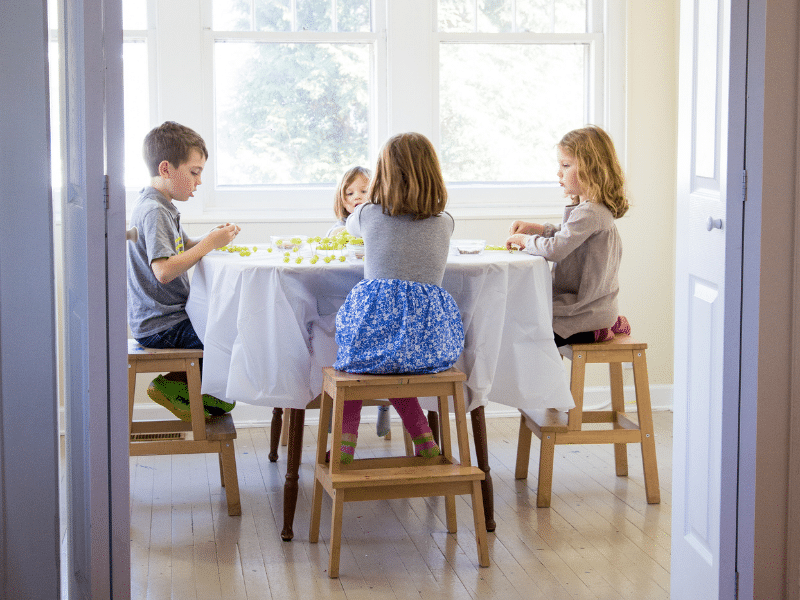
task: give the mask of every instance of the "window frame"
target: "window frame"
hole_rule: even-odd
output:
[[[613,137],[621,162],[625,163],[625,61],[626,9],[624,0],[589,0],[587,34],[479,33],[447,33],[438,31],[436,0],[372,0],[372,33],[256,32],[214,32],[211,28],[213,0],[148,0],[155,31],[148,30],[148,48],[151,54],[150,88],[153,126],[171,118],[196,129],[205,139],[211,154],[203,174],[203,184],[191,201],[179,207],[185,216],[201,220],[310,221],[331,220],[334,185],[309,185],[216,189],[213,48],[216,39],[316,42],[373,40],[374,54],[369,167],[375,162],[380,145],[389,135],[404,131],[420,131],[440,147],[438,77],[440,43],[589,43],[589,121],[605,128]],[[565,202],[555,178],[555,158],[553,182],[495,183],[448,183],[448,210],[458,218],[481,218],[547,215],[559,214]],[[129,203],[138,193],[139,187],[128,190]]]

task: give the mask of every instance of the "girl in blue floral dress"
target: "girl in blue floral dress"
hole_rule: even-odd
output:
[[[379,374],[400,373],[436,373],[452,367],[463,349],[464,333],[459,310],[451,295],[441,287],[454,223],[452,216],[444,211],[447,194],[435,149],[424,135],[406,132],[389,139],[380,152],[375,174],[370,184],[367,202],[357,207],[346,223],[348,232],[365,240],[365,278],[352,289],[336,317],[337,360],[333,368],[346,372]],[[417,398],[389,398],[414,442],[417,456],[437,457],[439,449]],[[361,401],[347,401],[344,408],[341,462],[352,462],[357,439]]]

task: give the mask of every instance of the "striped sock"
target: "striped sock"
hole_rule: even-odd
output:
[[[438,446],[434,441],[432,432],[429,432],[417,437],[412,440],[415,446],[415,456],[419,456],[427,458],[432,458],[440,455],[440,450]]]
[[[357,434],[343,433],[342,436],[342,441],[340,449],[340,462],[344,464],[349,464],[353,462],[355,449],[357,442]]]

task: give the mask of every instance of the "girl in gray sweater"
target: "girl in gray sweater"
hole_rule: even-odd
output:
[[[553,327],[557,346],[578,343],[590,343],[612,339],[615,333],[631,333],[626,317],[618,316],[618,272],[622,251],[622,244],[614,221],[624,215],[629,207],[625,192],[624,177],[612,141],[605,131],[594,125],[567,133],[557,145],[558,179],[571,203],[566,206],[562,223],[558,225],[513,221],[506,244],[509,249],[516,247],[555,263],[553,270]]]

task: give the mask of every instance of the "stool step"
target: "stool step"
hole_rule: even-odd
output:
[[[216,416],[212,417],[206,421],[206,436],[209,441],[219,441],[232,439],[236,439],[237,435],[235,427],[230,413],[226,413],[220,416]]]
[[[350,470],[330,475],[321,464],[317,468],[323,470],[322,477],[330,479],[332,489],[370,487],[377,487],[390,485],[397,486],[416,484],[432,484],[447,483],[459,481],[479,481],[485,479],[485,474],[477,467],[446,464],[428,466],[357,470]]]
[[[559,433],[568,431],[568,413],[554,409],[541,409],[543,410],[520,411],[524,417],[529,428],[535,432],[555,432]]]

